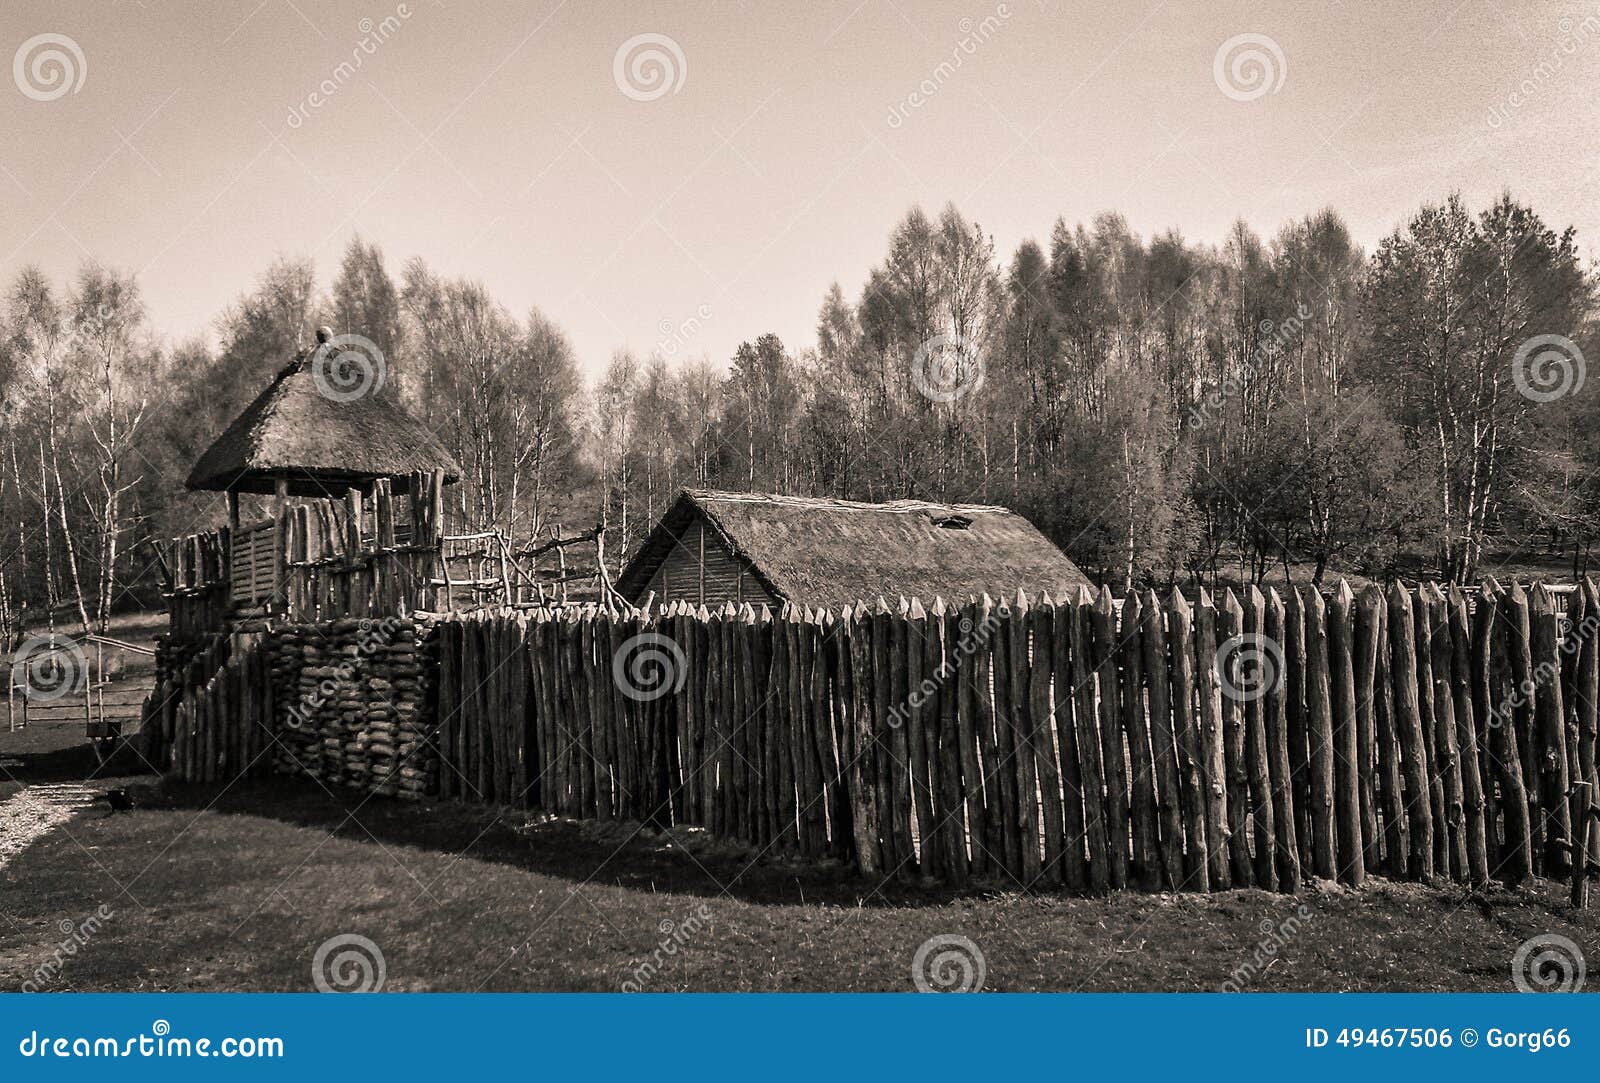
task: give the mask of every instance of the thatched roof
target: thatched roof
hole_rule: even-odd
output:
[[[700,516],[779,600],[832,608],[876,598],[966,599],[968,595],[1012,596],[1018,590],[1059,592],[1090,583],[1077,566],[1025,518],[999,506],[937,504],[909,499],[880,504],[774,495],[688,490],[679,497],[622,573],[618,586],[624,596],[641,599],[651,579],[693,520]]]
[[[279,476],[288,479],[290,493],[305,496],[341,496],[348,487],[364,487],[376,478],[404,479],[414,471],[445,470],[448,482],[459,480],[461,468],[430,431],[398,405],[370,393],[343,402],[318,391],[309,363],[313,351],[305,351],[290,362],[199,458],[186,481],[187,488],[272,494]]]

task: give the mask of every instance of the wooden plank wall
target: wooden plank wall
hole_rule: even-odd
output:
[[[873,605],[836,613],[673,604],[651,613],[501,611],[445,616],[433,629],[440,796],[590,817],[692,825],[769,851],[853,861],[862,872],[1098,892],[1116,888],[1208,891],[1243,885],[1292,892],[1311,876],[1358,886],[1369,875],[1482,883],[1568,874],[1572,835],[1595,791],[1596,716],[1600,707],[1600,597],[1592,580],[1572,595],[1565,635],[1547,589],[1489,584],[1472,602],[1458,589],[1302,591],[1165,597],[1096,595]]]

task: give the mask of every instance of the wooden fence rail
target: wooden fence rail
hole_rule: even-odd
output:
[[[671,606],[657,613],[484,613],[444,616],[433,627],[440,796],[534,807],[565,815],[692,825],[772,851],[853,861],[863,872],[964,882],[973,876],[1073,890],[1215,890],[1239,885],[1294,892],[1309,875],[1357,886],[1369,875],[1482,883],[1571,874],[1575,828],[1594,814],[1596,722],[1600,711],[1600,597],[1592,580],[1571,595],[1564,636],[1548,589],[1488,584],[1473,600],[1456,588],[1369,588],[1212,595],[1093,595],[863,606],[838,613]],[[1600,863],[1600,832],[1590,833],[1589,861]]]

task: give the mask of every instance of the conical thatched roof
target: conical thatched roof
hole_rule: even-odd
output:
[[[283,368],[268,387],[228,426],[196,463],[185,484],[191,489],[273,494],[278,478],[286,478],[290,494],[306,496],[341,496],[348,487],[363,487],[378,478],[404,479],[414,471],[445,470],[448,481],[460,480],[460,467],[431,431],[399,406],[371,393],[344,400],[322,393],[313,378],[308,349]]]
[[[961,599],[971,595],[1014,596],[1017,590],[1057,592],[1091,584],[1076,565],[1025,518],[1003,507],[942,504],[905,500],[879,504],[762,494],[688,490],[679,497],[622,573],[617,586],[623,595],[638,600],[693,520],[700,516],[778,600],[834,608],[880,596]]]

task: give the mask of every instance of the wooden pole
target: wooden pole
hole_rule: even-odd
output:
[[[1180,772],[1177,761],[1176,738],[1171,701],[1170,671],[1166,632],[1166,610],[1152,589],[1146,595],[1141,616],[1142,655],[1148,686],[1152,753],[1156,774],[1161,863],[1166,886],[1173,890],[1179,890],[1185,882],[1183,850],[1184,840],[1182,817]]]
[[[1398,582],[1391,586],[1389,600],[1390,630],[1396,730],[1401,749],[1404,780],[1404,807],[1409,831],[1406,870],[1415,879],[1428,880],[1434,876],[1434,825],[1429,794],[1428,768],[1419,698],[1414,614],[1410,593]]]

